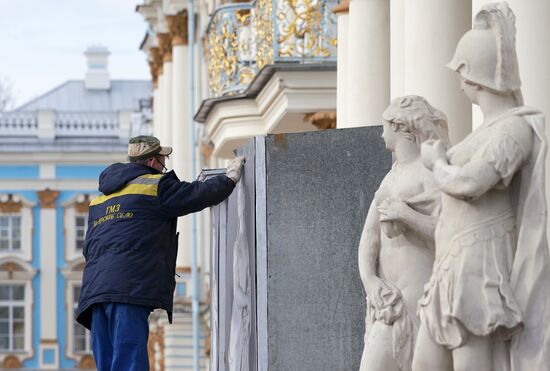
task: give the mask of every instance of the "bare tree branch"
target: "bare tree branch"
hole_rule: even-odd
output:
[[[14,86],[13,82],[8,78],[4,76],[0,76],[0,112],[9,110],[13,109],[15,103]]]

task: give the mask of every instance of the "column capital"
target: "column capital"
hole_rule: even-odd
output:
[[[332,12],[336,14],[342,14],[349,13],[349,0],[341,0],[341,1],[338,5],[333,8]]]
[[[55,202],[58,196],[59,196],[59,192],[58,191],[54,191],[48,188],[44,189],[46,190],[39,191],[37,192],[40,201],[40,205],[42,209],[50,209],[55,208]]]
[[[149,49],[150,53],[149,64],[152,77],[153,85],[157,85],[159,75],[162,74],[162,70],[163,58],[159,47],[152,47]]]
[[[163,62],[171,62],[172,60],[172,39],[170,34],[168,33],[158,33],[157,35],[160,51],[162,55]]]
[[[205,160],[205,163],[209,161],[214,151],[215,146],[214,145],[211,141],[202,141],[201,139],[200,144],[200,151],[203,156]]]
[[[321,111],[319,112],[310,113],[305,115],[303,121],[305,122],[309,122],[320,130],[332,129],[336,128],[336,112],[332,111]]]
[[[188,13],[186,9],[174,15],[167,16],[167,20],[168,26],[172,40],[171,39],[172,46],[181,45],[188,45]]]
[[[154,62],[153,60],[149,60],[148,65],[149,63],[150,75],[151,73],[153,87],[156,88],[158,84],[158,68]]]

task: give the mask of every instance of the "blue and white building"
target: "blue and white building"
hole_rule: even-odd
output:
[[[83,241],[86,232],[88,203],[97,193],[99,173],[109,164],[126,160],[127,141],[130,136],[149,133],[151,82],[143,80],[111,80],[107,66],[109,52],[104,47],[91,47],[86,50],[87,68],[85,79],[68,81],[12,111],[0,113],[0,368],[61,369],[94,368],[89,333],[73,320],[79,295],[84,261],[82,254]]]

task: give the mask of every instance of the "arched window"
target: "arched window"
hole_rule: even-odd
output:
[[[0,194],[0,257],[12,256],[16,256],[26,261],[32,261],[33,214],[31,209],[36,205],[16,194]]]
[[[26,358],[31,357],[33,353],[31,337],[33,324],[32,319],[33,293],[32,280],[36,272],[30,265],[19,257],[12,256],[0,257],[0,365],[3,365],[5,360],[16,358],[21,362]]]

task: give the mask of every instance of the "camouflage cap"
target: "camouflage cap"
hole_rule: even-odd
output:
[[[160,145],[160,141],[156,137],[150,136],[144,136],[140,136],[134,137],[129,140],[128,151],[128,156],[130,160],[137,160],[144,159],[158,155],[167,156],[172,153],[172,147],[164,147]]]

